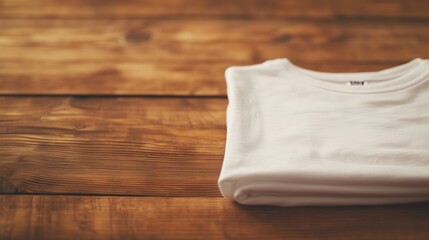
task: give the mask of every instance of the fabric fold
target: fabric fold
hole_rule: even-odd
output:
[[[300,67],[286,58],[279,58],[252,65],[228,67],[225,72],[228,100],[226,114],[227,132],[224,159],[218,181],[219,189],[225,198],[247,205],[303,206],[339,205],[371,205],[429,201],[429,106],[429,63],[428,59],[416,58],[401,65],[379,71],[346,73],[320,72]]]

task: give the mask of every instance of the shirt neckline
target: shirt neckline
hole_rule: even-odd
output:
[[[429,60],[421,58],[415,58],[405,63],[393,67],[387,68],[377,71],[349,72],[325,72],[313,70],[301,67],[293,63],[287,58],[280,58],[280,60],[291,76],[309,83],[314,86],[328,90],[346,93],[356,93],[360,94],[390,92],[407,88],[420,82],[428,79]],[[365,81],[369,84],[363,85],[348,85],[348,81]]]

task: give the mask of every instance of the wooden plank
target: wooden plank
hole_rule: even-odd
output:
[[[27,62],[5,62],[0,64],[0,95],[59,95],[63,94],[84,95],[161,95],[192,96],[226,96],[226,89],[224,75],[227,64],[221,63],[171,63],[159,64],[148,61],[142,62],[107,62],[67,63],[54,61],[44,62],[33,61]]]
[[[307,240],[314,239],[356,239],[363,240],[367,239],[388,240],[402,239],[425,240],[429,238],[429,204],[417,204],[378,206],[285,208],[241,206],[219,198],[164,198],[134,197],[52,196],[10,196],[0,196],[0,238],[5,239],[303,239]]]
[[[287,57],[299,65],[322,71],[364,71],[376,70],[406,62],[416,57],[429,58],[429,48],[426,47],[429,36],[426,23],[406,22],[368,21],[324,21],[230,20],[69,20],[15,20],[0,20],[0,94],[124,94],[224,96],[226,91],[225,86],[224,71],[227,66],[251,64],[274,58]]]
[[[0,97],[0,193],[49,193],[173,196],[221,196],[217,187],[217,181],[223,157],[225,140],[225,117],[226,99],[216,98],[200,99],[196,98],[134,98],[38,97]]]
[[[415,0],[411,1],[403,0],[377,1],[368,0],[352,1],[330,0],[326,1],[312,0],[291,0],[287,1],[275,0],[237,0],[233,1],[221,0],[217,1],[207,0],[166,0],[162,1],[150,0],[107,1],[95,0],[88,1],[84,0],[41,0],[37,1],[25,0],[1,0],[0,5],[0,18],[113,18],[134,18],[141,17],[145,18],[190,17],[212,18],[217,17],[229,18],[233,17],[248,18],[316,18],[373,17],[378,18],[382,17],[416,19],[429,19],[427,10],[429,6],[426,0]]]

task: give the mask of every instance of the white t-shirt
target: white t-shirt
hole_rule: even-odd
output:
[[[321,72],[299,67],[286,58],[277,58],[253,65],[228,67],[225,72],[228,99],[227,116],[227,134],[224,160],[218,182],[221,193],[226,198],[248,205],[275,205],[279,206],[324,205],[384,204],[423,201],[429,200],[429,59],[416,58],[404,64],[379,71],[345,73]]]

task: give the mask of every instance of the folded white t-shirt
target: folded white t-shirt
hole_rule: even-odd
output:
[[[225,198],[249,205],[275,205],[279,206],[381,204],[429,201],[429,60],[420,58],[384,70],[367,72],[339,73],[315,71],[298,66],[286,58],[279,58],[252,65],[228,67],[225,72],[228,99],[227,116],[227,133],[224,160],[218,182],[221,193]]]

